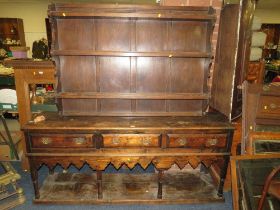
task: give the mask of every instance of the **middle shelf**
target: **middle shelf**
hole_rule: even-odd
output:
[[[129,93],[109,92],[61,92],[56,95],[57,98],[72,99],[76,98],[83,99],[135,99],[156,99],[185,100],[189,100],[187,99],[194,100],[194,99],[201,100],[206,100],[209,98],[209,94],[205,93]]]
[[[58,55],[65,56],[110,56],[131,57],[170,57],[168,58],[175,57],[183,57],[188,58],[186,57],[193,58],[211,58],[212,56],[213,55],[209,52],[195,51],[165,51],[147,52],[127,51],[108,51],[100,50],[102,51],[90,50],[83,50],[79,49],[81,50],[52,50],[52,55],[54,56]]]

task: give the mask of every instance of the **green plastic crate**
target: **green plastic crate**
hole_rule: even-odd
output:
[[[0,103],[0,110],[3,111],[12,111],[16,112],[18,109],[17,104],[4,103]]]
[[[0,85],[5,86],[13,86],[15,85],[15,81],[13,76],[6,76],[0,75]]]

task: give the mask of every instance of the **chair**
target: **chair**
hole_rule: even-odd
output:
[[[273,179],[280,171],[280,166],[279,166],[275,168],[270,172],[270,173],[266,179],[265,182],[263,190],[261,197],[259,201],[258,208],[257,210],[262,210],[264,205],[265,197],[266,199],[267,194],[276,198],[279,200],[280,200],[280,181],[275,179]],[[269,203],[270,207],[272,206],[272,203]],[[273,208],[274,207],[270,208],[273,209]]]

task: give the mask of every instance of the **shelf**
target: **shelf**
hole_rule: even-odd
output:
[[[275,49],[271,48],[263,48],[263,50],[276,50],[277,52],[278,48]]]
[[[0,35],[4,35],[9,36],[10,35],[14,35],[18,36],[18,34],[16,33],[0,33]]]
[[[202,21],[215,20],[214,10],[209,7],[172,7],[154,6],[136,5],[130,6],[132,5],[118,4],[106,4],[106,8],[103,4],[83,4],[85,5],[78,4],[74,5],[66,4],[53,4],[49,11],[48,10],[48,15],[54,17],[59,17],[63,18],[72,17],[99,17],[120,18],[124,18],[159,19],[163,19],[190,20],[197,20]],[[83,8],[82,12],[76,7]]]
[[[25,38],[23,22],[23,20],[18,18],[0,18],[0,25],[2,26],[0,30],[0,37],[3,39],[9,38],[13,39],[20,40],[21,45],[24,46],[26,45]]]
[[[185,14],[187,15],[179,14],[159,14],[161,13],[155,14],[148,14],[142,13],[144,14],[134,13],[114,13],[94,12],[89,13],[71,12],[63,12],[65,13],[59,12],[50,12],[49,14],[54,17],[82,17],[80,16],[87,17],[100,17],[121,18],[136,18],[153,19],[164,20],[166,19],[193,20],[205,21],[210,20],[215,20],[216,17],[213,15],[205,15]]]
[[[52,56],[58,61],[57,74],[59,90],[56,96],[59,100],[59,111],[62,116],[68,115],[97,116],[202,116],[207,106],[210,95],[207,89],[207,79],[209,71],[209,64],[213,56],[211,49],[211,37],[216,16],[215,10],[211,7],[179,7],[142,5],[104,4],[62,4],[50,4],[48,12],[53,28],[53,47],[51,51]],[[91,90],[85,90],[83,85],[79,85],[76,77],[80,76],[79,80],[87,86],[92,83],[95,88]],[[71,75],[74,71],[77,74],[74,79]],[[87,48],[85,41],[92,43]],[[82,74],[77,73],[82,67]],[[137,88],[145,85],[144,89]],[[71,88],[75,82],[75,88]]]
[[[108,12],[108,10],[112,12],[113,11],[139,12],[144,11],[175,11],[180,12],[178,11],[185,12],[202,12],[213,13],[214,11],[211,7],[205,6],[169,6],[152,5],[136,4],[121,4],[115,3],[115,4],[89,3],[82,3],[84,4],[76,3],[57,3],[50,5],[49,9],[52,9],[48,11],[72,11],[76,9],[76,8],[83,9],[83,11],[91,11],[94,9],[98,9],[99,11],[103,10]]]
[[[102,173],[102,191],[99,193],[103,195],[98,199],[98,183],[96,173],[89,174],[73,173],[57,173],[50,175],[45,179],[41,188],[40,189],[41,198],[33,200],[36,203],[51,203],[55,204],[60,203],[85,204],[133,204],[137,203],[148,204],[167,204],[213,202],[224,202],[223,198],[217,196],[217,191],[209,174],[203,175],[200,174],[199,170],[195,170],[193,173],[189,172],[182,172],[174,174],[164,174],[162,182],[162,198],[158,198],[159,189],[158,180],[158,173],[152,173],[139,174],[135,173],[126,174],[110,173]],[[195,193],[189,189],[196,189]]]
[[[198,93],[116,93],[110,92],[106,93],[94,92],[64,92],[57,94],[57,98],[70,99],[144,99],[161,100],[165,99],[174,100],[206,100],[210,97],[209,96],[208,94]]]
[[[170,57],[168,58],[176,57],[180,57],[201,58],[211,58],[212,54],[208,52],[200,52],[196,51],[192,52],[174,51],[170,51],[150,52],[135,52],[115,51],[104,51],[84,50],[53,50],[51,55],[58,56],[56,55],[65,56],[111,56],[138,57]]]
[[[12,44],[2,44],[5,46],[19,47],[23,46],[22,45]]]
[[[137,117],[144,116],[142,117],[147,116],[152,117],[152,116],[156,117],[165,116],[197,116],[202,116],[202,112],[200,111],[182,112],[132,112],[128,111],[124,112],[104,112],[106,111],[98,112],[93,112],[95,111],[87,112],[80,112],[74,111],[76,112],[68,111],[64,111],[63,114],[63,116],[117,116],[128,117],[135,116]]]

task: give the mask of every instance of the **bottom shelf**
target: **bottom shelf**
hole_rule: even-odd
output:
[[[91,174],[77,173],[56,173],[47,177],[40,190],[40,198],[34,200],[34,203],[52,203],[67,204],[71,203],[80,204],[136,204],[166,204],[220,202],[225,200],[217,196],[217,191],[211,179],[210,175],[202,173],[197,170],[193,172],[165,173],[163,177],[162,194],[162,199],[157,199],[158,189],[158,173],[149,174],[145,173],[139,174],[122,174],[118,173],[114,174],[102,174],[102,199],[98,199],[97,181],[95,172]]]

